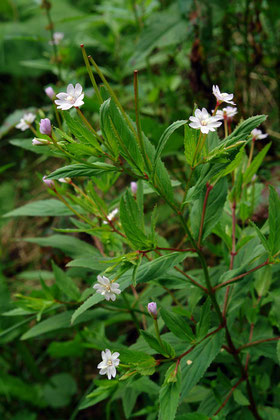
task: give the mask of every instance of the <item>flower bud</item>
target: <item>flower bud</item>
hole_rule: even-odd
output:
[[[157,304],[155,302],[151,302],[147,304],[148,311],[153,318],[157,318]]]
[[[52,87],[50,87],[50,86],[46,88],[45,91],[46,95],[52,100],[54,99],[56,95]]]
[[[52,129],[50,120],[47,118],[43,119],[41,119],[40,124],[40,132],[43,134],[47,134],[45,135],[51,136]]]
[[[71,178],[67,177],[65,178],[59,178],[58,181],[62,183],[71,183]]]
[[[36,138],[33,138],[32,143],[32,145],[45,145],[50,143],[49,141],[45,139],[38,138],[34,137]]]
[[[137,193],[137,183],[135,182],[131,182],[130,185],[132,193],[135,194]]]
[[[50,179],[47,179],[47,176],[43,176],[42,181],[43,179],[43,182],[48,186],[46,187],[53,188],[55,187],[54,181]]]

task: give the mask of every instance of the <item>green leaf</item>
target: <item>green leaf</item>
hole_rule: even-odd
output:
[[[239,141],[242,137],[243,141],[248,135],[250,135],[252,130],[257,127],[266,120],[267,116],[265,115],[258,115],[249,118],[239,124],[235,129],[226,139],[226,143],[227,145],[232,144],[233,140],[234,142],[237,137]]]
[[[256,224],[251,221],[250,224],[252,225],[255,230],[262,244],[266,250],[270,253],[270,248],[268,242],[265,237],[264,235],[258,227]]]
[[[29,203],[22,206],[5,214],[3,217],[7,217],[30,216],[66,216],[73,215],[73,212],[67,208],[67,206],[61,202],[55,199],[48,199]],[[82,209],[78,205],[73,205],[73,208],[77,210],[80,213],[84,213]]]
[[[64,252],[68,256],[73,258],[77,258],[82,256],[86,259],[85,255],[90,255],[91,257],[95,256],[100,258],[101,256],[97,249],[88,243],[77,238],[69,235],[64,235],[57,234],[49,236],[30,238],[23,238],[24,241],[37,244],[43,247],[50,247],[59,249]]]
[[[271,143],[269,143],[261,150],[253,160],[251,164],[246,170],[243,176],[243,184],[244,186],[248,184],[252,179],[253,175],[257,172],[265,157],[271,145]]]
[[[95,176],[99,176],[109,172],[119,172],[118,168],[113,165],[107,163],[101,162],[97,162],[89,164],[75,164],[66,166],[58,169],[51,173],[47,178],[50,179],[56,179],[68,177],[72,178],[84,176],[88,177]]]
[[[128,189],[123,196],[120,203],[120,217],[123,228],[127,237],[132,244],[136,249],[147,249],[151,246],[151,242],[148,239],[144,231],[143,219],[143,215],[140,210],[136,201]]]
[[[110,111],[110,103],[111,99],[108,99],[101,105],[100,110],[100,124],[103,137],[106,139],[108,146],[111,150],[112,151],[114,156],[118,156],[119,152],[118,138],[117,137],[116,133],[114,132],[111,120]]]
[[[80,118],[76,116],[71,116],[71,114],[68,110],[67,112],[63,112],[64,118],[68,127],[71,132],[81,143],[88,144],[92,146],[98,151],[102,151],[101,147],[98,142],[97,139],[96,135],[85,126],[84,122],[82,122]],[[96,153],[97,156],[101,153]]]
[[[205,239],[211,232],[214,227],[218,224],[223,213],[223,210],[227,195],[227,181],[224,177],[223,179],[219,180],[212,190],[210,190],[208,197],[204,220],[203,227],[202,235],[202,239]],[[206,191],[206,186],[201,193],[198,200],[194,201],[190,216],[190,221],[195,240],[196,238],[197,240],[199,236],[200,227]]]
[[[174,376],[174,372],[176,368],[176,363],[173,363],[169,368],[166,373],[165,377],[165,381],[162,386],[160,390],[159,399],[160,404],[159,413],[159,420],[174,420],[179,402],[179,401],[182,384],[182,380],[181,369],[180,365],[178,366],[178,370],[176,375],[173,381],[169,381],[170,376]]]
[[[80,293],[78,287],[77,287],[72,279],[66,275],[66,273],[57,266],[56,266],[54,262],[52,262],[52,266],[55,276],[56,283],[58,287],[70,300],[77,301],[80,297]]]
[[[201,313],[200,318],[198,324],[196,324],[196,331],[197,339],[198,341],[203,338],[205,337],[208,332],[210,324],[211,314],[211,303],[210,298],[207,298],[204,304],[203,304]]]
[[[169,311],[162,307],[161,307],[160,311],[160,315],[161,315],[166,325],[173,334],[179,338],[186,341],[188,343],[192,341],[195,337],[191,329],[185,320],[180,316],[174,313],[170,310]]]
[[[254,285],[255,289],[257,292],[259,297],[263,297],[268,293],[270,286],[272,282],[272,271],[271,266],[267,265],[262,270],[258,271],[256,271],[254,275],[255,279]]]
[[[269,201],[269,216],[268,220],[269,224],[269,235],[268,242],[271,254],[273,255],[280,250],[280,200],[279,196],[274,187],[270,186]]]
[[[223,343],[224,333],[225,331],[221,330],[216,333],[210,336],[205,340],[198,344],[192,352],[182,358],[181,362],[182,370],[182,392],[181,399],[185,398],[189,391],[197,384],[204,374],[217,355]],[[187,365],[186,360],[190,360],[192,363]]]
[[[199,130],[192,129],[187,125],[185,125],[184,130],[184,143],[185,155],[187,163],[192,166],[196,148],[198,143],[199,135]]]
[[[136,279],[137,283],[143,282],[147,282],[158,278],[164,274],[168,274],[168,270],[172,268],[183,259],[184,259],[184,255],[181,253],[171,253],[155,259],[155,260],[145,263],[140,266],[137,271],[137,277]],[[72,319],[72,323],[81,315],[91,307],[99,302],[105,298],[99,294],[95,293],[95,294],[89,297],[74,313]],[[133,269],[134,268],[130,269],[124,274],[119,277],[118,281],[121,290],[125,290],[132,282],[132,277]],[[85,261],[83,267],[87,267],[91,268],[89,261],[86,266]]]
[[[166,144],[169,138],[173,133],[174,131],[183,125],[187,124],[187,120],[178,120],[169,126],[164,132],[160,138],[156,148],[156,152],[154,157],[153,166],[154,167],[153,172],[154,173],[156,167],[163,151]]]
[[[0,390],[0,394],[2,398],[8,399],[9,403],[12,404],[12,401],[9,399],[14,399],[15,402],[22,401],[24,401],[34,406],[45,407],[46,403],[40,392],[40,388],[34,385],[31,385],[29,380],[25,382],[18,377],[12,375],[6,374],[1,368],[0,377],[0,384],[1,382]]]
[[[277,343],[277,354],[278,362],[280,365],[280,340],[278,340]]]
[[[213,182],[216,180],[224,177],[230,173],[232,173],[241,163],[243,159],[244,153],[244,148],[243,145],[231,162],[227,165],[219,172],[213,177],[211,181]]]
[[[242,392],[241,390],[237,389],[235,389],[233,393],[233,395],[234,399],[237,404],[242,406],[246,406],[250,405],[250,403],[249,401]]]
[[[73,395],[77,392],[77,388],[76,383],[72,376],[67,373],[62,373],[53,375],[50,379],[49,383],[45,385],[43,390],[44,396],[46,400],[51,407],[57,408],[64,407],[68,405]]]
[[[136,132],[131,131],[131,130],[123,116],[112,100],[108,98],[109,104],[109,115],[114,136],[117,140],[120,151],[120,153],[127,161],[137,173],[142,175],[144,168],[144,163],[143,159],[137,140],[136,136]],[[131,122],[131,126],[134,127],[132,120]]]
[[[175,351],[171,345],[167,342],[161,339],[160,343],[155,336],[147,331],[141,330],[141,334],[150,347],[157,351],[156,352],[161,354],[166,357],[174,357],[175,355]]]

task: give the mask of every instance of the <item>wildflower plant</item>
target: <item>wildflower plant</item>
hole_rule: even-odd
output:
[[[56,237],[65,240],[72,258],[67,267],[89,273],[88,288],[81,281],[78,287],[72,276],[53,263],[55,288],[44,284],[41,297],[35,302],[27,296],[21,298],[22,315],[32,309],[37,315],[37,323],[24,331],[22,339],[27,340],[64,329],[73,329],[96,359],[96,363],[87,362],[94,380],[89,390],[83,389],[77,410],[84,410],[104,400],[108,400],[108,413],[121,398],[126,418],[141,415],[149,419],[171,420],[176,419],[268,418],[265,413],[270,402],[261,379],[272,372],[277,356],[279,334],[278,297],[272,293],[279,269],[280,235],[280,199],[275,189],[270,186],[268,223],[260,227],[251,219],[260,201],[262,185],[256,181],[255,176],[270,147],[269,142],[257,154],[252,146],[255,140],[264,136],[257,128],[266,120],[266,116],[259,115],[237,121],[237,108],[219,108],[223,102],[234,105],[233,94],[221,93],[218,86],[212,86],[217,108],[212,113],[203,108],[194,110],[194,115],[172,123],[153,144],[142,130],[138,81],[138,71],[134,71],[134,111],[129,115],[120,102],[117,95],[92,57],[88,57],[82,44],[82,52],[99,107],[99,122],[79,108],[84,104],[83,87],[79,83],[66,86],[66,93],[58,93],[54,100],[54,91],[48,88],[47,95],[57,104],[58,114],[57,124],[48,118],[42,119],[36,133],[48,136],[45,142],[33,141],[35,147],[40,143],[57,157],[66,159],[66,163],[42,178],[53,198],[36,203],[37,215],[70,216]],[[181,135],[184,161],[180,160],[180,176],[176,179],[165,152],[176,130]],[[33,214],[35,202],[16,210],[8,215]],[[78,239],[77,235],[87,235],[88,243]],[[117,323],[121,335],[109,327]],[[102,82],[98,86],[92,68]],[[168,234],[169,221],[174,221]],[[107,375],[108,380],[97,376]]]

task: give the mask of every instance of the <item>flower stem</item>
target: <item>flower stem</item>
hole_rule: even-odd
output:
[[[251,146],[248,160],[247,167],[248,168],[250,166],[253,156],[254,147],[255,143],[255,139],[253,137],[251,144]]]
[[[87,70],[92,84],[98,99],[100,106],[103,102],[103,100],[102,98],[98,87],[90,65],[88,57],[86,53],[86,51],[83,44],[81,44],[82,53]]]

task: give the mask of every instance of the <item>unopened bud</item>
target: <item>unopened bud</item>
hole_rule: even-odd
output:
[[[50,143],[48,140],[39,138],[33,138],[32,143],[32,145],[39,145],[37,146],[41,145],[40,146],[46,145]]]
[[[157,304],[155,302],[151,302],[147,304],[148,311],[153,318],[157,318]]]
[[[40,120],[40,132],[43,134],[47,134],[45,135],[51,136],[52,129],[51,125],[51,121],[47,118]]]
[[[135,182],[131,182],[130,185],[132,193],[135,194],[137,193],[137,183]]]
[[[54,188],[55,186],[54,181],[50,179],[47,179],[47,176],[43,176],[43,178],[42,179],[45,184],[50,188]]]
[[[65,178],[59,178],[58,181],[62,183],[71,183],[71,178],[67,177]]]
[[[54,99],[56,95],[52,87],[50,87],[50,86],[46,88],[45,91],[46,95],[52,100]]]

